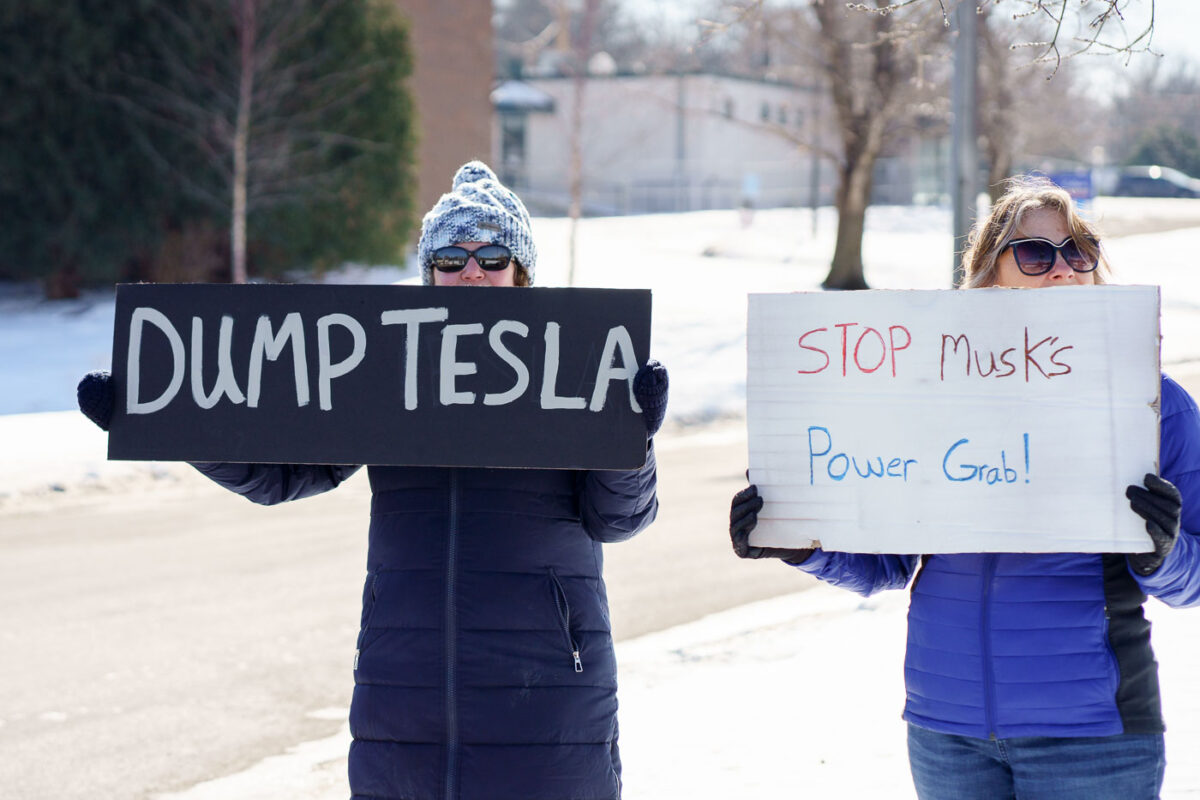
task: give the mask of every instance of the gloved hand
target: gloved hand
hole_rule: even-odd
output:
[[[641,408],[647,431],[647,438],[653,437],[660,427],[664,419],[667,405],[669,380],[666,368],[658,360],[651,359],[640,367],[634,378],[633,391],[638,404]]]
[[[730,517],[730,535],[734,551],[739,558],[779,558],[790,564],[798,564],[804,561],[815,551],[811,548],[799,549],[751,546],[748,541],[750,534],[757,524],[757,514],[764,504],[756,485],[752,484],[733,496]]]
[[[1146,528],[1153,541],[1155,551],[1144,553],[1127,553],[1127,559],[1133,571],[1140,576],[1148,576],[1157,570],[1174,547],[1180,529],[1181,511],[1181,494],[1171,482],[1149,472],[1144,479],[1145,488],[1134,485],[1128,486],[1125,493],[1133,511],[1146,520]]]
[[[108,431],[111,423],[115,399],[115,389],[111,375],[108,371],[94,371],[84,376],[77,386],[77,400],[81,412],[104,431]]]

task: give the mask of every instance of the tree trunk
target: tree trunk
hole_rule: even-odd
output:
[[[826,289],[837,290],[856,290],[869,288],[864,277],[862,257],[862,241],[865,224],[865,215],[870,196],[875,156],[862,155],[853,163],[842,169],[836,198],[838,221],[835,250],[830,271],[821,286]]]
[[[239,38],[241,58],[239,82],[239,93],[233,147],[233,168],[231,223],[231,283],[245,283],[247,279],[246,252],[247,187],[248,181],[248,145],[254,72],[254,51],[256,32],[255,0],[240,0]]]
[[[43,286],[45,298],[49,300],[72,299],[78,298],[80,293],[79,282],[79,273],[74,263],[70,263],[57,268],[47,276]]]
[[[583,135],[583,111],[592,33],[598,0],[585,0],[578,39],[574,44],[573,106],[570,121],[569,141],[570,149],[569,174],[569,223],[568,286],[574,286],[577,260],[577,246],[576,237],[578,221],[582,213],[583,171],[582,139]]]

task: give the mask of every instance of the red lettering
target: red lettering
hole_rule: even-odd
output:
[[[858,339],[854,351],[854,362],[860,371],[869,374],[879,369],[887,358],[887,346],[880,332],[873,328],[867,327]],[[859,353],[863,341],[869,333],[873,333],[877,338],[881,347],[880,357],[878,363],[869,369],[863,366],[859,359]]]
[[[969,340],[965,334],[954,337],[943,333],[942,338],[941,352],[940,379],[944,381],[946,357],[946,345],[948,340],[954,344],[954,352],[957,353],[960,342],[964,344],[966,356],[966,374],[969,378],[971,369],[970,353],[971,353]]]
[[[1072,369],[1070,365],[1057,361],[1056,358],[1059,354],[1067,350],[1073,349],[1073,346],[1065,346],[1054,351],[1051,355],[1049,360],[1055,365],[1063,368],[1063,370],[1058,372],[1052,373],[1051,377],[1069,374],[1071,373]]]
[[[818,347],[814,347],[804,344],[804,340],[810,335],[814,333],[827,331],[828,328],[823,327],[808,331],[799,338],[798,343],[800,348],[821,354],[824,358],[824,363],[819,368],[812,370],[796,370],[801,374],[813,374],[821,372],[829,366],[830,360],[828,353],[824,350]]]
[[[1014,364],[1007,359],[1007,356],[1015,351],[1015,348],[1008,348],[1001,353],[1000,358],[1001,363],[1008,367],[1008,371],[1006,372],[997,373],[996,377],[1007,377],[1013,375],[1016,369]]]
[[[896,378],[896,353],[901,350],[906,349],[911,345],[912,341],[911,334],[904,326],[898,325],[893,325],[888,328],[889,334],[889,340],[891,347],[891,366],[892,376]],[[895,335],[896,331],[904,331],[906,338],[905,344],[897,347]]]
[[[841,343],[842,355],[842,373],[845,377],[847,373],[848,349],[848,336],[847,331],[849,327],[856,326],[858,322],[850,323],[839,323],[834,326],[842,329]]]
[[[1044,377],[1050,377],[1042,368],[1034,356],[1037,349],[1048,342],[1057,341],[1057,337],[1045,337],[1030,348],[1028,328],[1026,327],[1024,331],[1025,375],[1026,382],[1029,381],[1030,372],[1029,368],[1031,363]]]

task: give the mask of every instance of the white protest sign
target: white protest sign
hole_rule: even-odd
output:
[[[749,295],[747,403],[750,476],[766,502],[751,540],[754,545],[804,547],[817,540],[826,550],[895,553],[976,552],[1138,552],[1152,549],[1142,520],[1130,510],[1123,490],[1157,468],[1160,333],[1158,287],[1106,286],[1029,290],[905,291]]]

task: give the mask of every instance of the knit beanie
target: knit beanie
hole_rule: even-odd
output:
[[[454,177],[451,191],[443,195],[424,217],[418,248],[418,257],[424,284],[433,284],[431,256],[437,248],[461,242],[484,242],[506,245],[527,273],[532,285],[536,264],[537,252],[532,238],[530,216],[521,200],[500,182],[492,170],[483,162],[471,161],[459,168]]]

